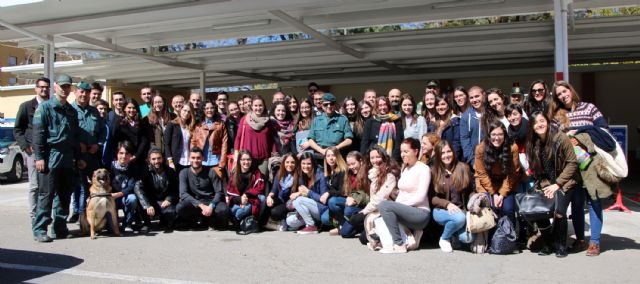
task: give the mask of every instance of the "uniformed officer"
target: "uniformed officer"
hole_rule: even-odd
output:
[[[73,187],[73,173],[75,165],[80,169],[84,169],[86,165],[80,158],[78,115],[76,110],[66,101],[71,89],[72,79],[67,75],[61,75],[56,79],[55,92],[55,97],[40,104],[35,112],[33,120],[33,145],[39,184],[37,209],[32,228],[35,240],[39,242],[49,242],[53,239],[59,239],[66,238],[69,233],[66,222],[69,211],[70,195]],[[54,207],[53,222],[53,231],[50,238],[47,234],[47,227],[52,221],[52,207]]]
[[[105,126],[97,109],[90,105],[91,84],[81,80],[76,86],[75,94],[76,98],[72,105],[78,114],[79,132],[79,143],[81,159],[87,164],[86,168],[78,172],[71,201],[72,203],[73,214],[69,219],[69,223],[74,223],[78,221],[78,216],[85,211],[86,203],[86,194],[90,186],[89,180],[92,176],[93,171],[100,167],[102,157],[101,150],[106,138]]]
[[[330,93],[325,93],[322,98],[323,101],[322,106],[323,113],[321,115],[314,117],[308,138],[309,140],[309,146],[319,154],[325,156],[326,148],[334,146],[340,150],[342,150],[351,145],[353,136],[351,128],[348,119],[343,115],[336,112],[336,99],[334,95]]]

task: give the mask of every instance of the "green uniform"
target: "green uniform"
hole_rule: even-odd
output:
[[[87,171],[91,172],[97,168],[101,159],[102,150],[101,150],[106,138],[106,133],[105,124],[96,108],[92,106],[81,107],[74,102],[72,105],[77,113],[79,128],[78,142],[86,145],[88,150],[93,145],[100,145],[99,150],[94,154],[87,153],[81,154],[82,158],[87,164]]]
[[[344,115],[336,113],[330,117],[329,117],[324,113],[315,117],[312,124],[308,138],[314,140],[319,146],[324,148],[334,146],[336,146],[346,139],[352,139],[353,137],[352,131],[348,119]]]

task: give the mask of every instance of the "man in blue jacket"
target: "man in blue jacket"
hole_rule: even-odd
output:
[[[472,86],[468,92],[471,107],[464,112],[460,121],[460,138],[464,157],[463,161],[469,164],[472,169],[474,165],[474,155],[476,146],[479,144],[484,136],[481,129],[481,119],[484,112],[484,105],[483,105],[485,93],[481,87],[477,86]]]

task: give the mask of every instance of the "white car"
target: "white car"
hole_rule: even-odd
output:
[[[14,122],[16,120],[10,119],[0,119],[0,179],[7,179],[13,181],[20,181],[23,177],[25,168],[26,154],[21,150],[16,141],[13,134]]]

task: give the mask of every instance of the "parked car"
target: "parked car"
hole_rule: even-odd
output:
[[[13,134],[14,123],[15,119],[0,119],[0,179],[4,179],[13,181],[17,181],[22,179],[26,168],[25,164],[26,158],[26,154],[21,150],[16,141]]]

